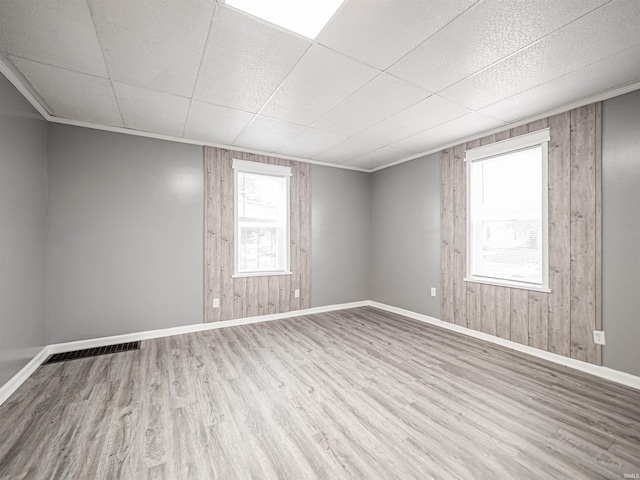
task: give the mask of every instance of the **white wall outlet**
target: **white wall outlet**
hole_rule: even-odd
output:
[[[605,332],[603,331],[595,331],[593,332],[594,342],[596,344],[605,345]]]
[[[300,291],[299,289],[295,289],[294,292],[294,296],[295,298],[299,298],[300,296]]]
[[[219,300],[218,298],[214,298],[212,302],[213,309],[214,308],[219,308],[220,304],[219,306]]]
[[[431,292],[430,292],[432,297],[436,297],[436,289],[435,287],[431,287]]]

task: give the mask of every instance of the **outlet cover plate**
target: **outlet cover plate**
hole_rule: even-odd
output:
[[[603,331],[594,331],[593,334],[594,339],[594,343],[602,345],[605,345],[605,332]]]

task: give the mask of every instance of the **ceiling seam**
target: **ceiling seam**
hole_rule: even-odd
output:
[[[123,126],[127,128],[127,123],[121,108],[117,93],[115,88],[113,75],[111,65],[105,50],[100,32],[97,25],[95,12],[91,0],[86,0],[90,13],[91,19],[94,29],[101,51],[105,65],[109,78],[110,83],[120,118]]]
[[[555,29],[549,32],[543,36],[517,50],[474,72],[435,92],[438,94],[443,91],[483,72],[494,66],[499,64],[539,43],[556,33],[583,18],[594,13],[615,1],[616,0],[609,0],[609,1],[583,14]],[[449,99],[445,97],[441,97],[444,98]]]
[[[201,76],[204,64],[213,40],[213,34],[220,4],[216,0],[214,7],[202,54],[201,59],[191,95],[187,114],[182,131],[181,137],[184,137],[186,133],[186,129],[191,116],[193,103],[195,99],[195,95]]]

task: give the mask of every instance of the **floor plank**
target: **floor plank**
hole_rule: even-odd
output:
[[[640,473],[640,392],[527,355],[369,307],[346,310],[144,341],[140,350],[40,367],[0,409],[0,479],[96,478],[305,479],[379,479],[623,478],[624,474]]]

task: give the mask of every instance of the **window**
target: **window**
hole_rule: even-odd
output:
[[[289,274],[289,188],[291,168],[282,166],[233,159],[234,174],[235,256],[235,276],[270,275]]]
[[[547,208],[547,153],[549,137],[549,128],[536,132],[466,151],[467,173],[468,230],[467,241],[467,281],[502,285],[533,290],[548,291]]]

